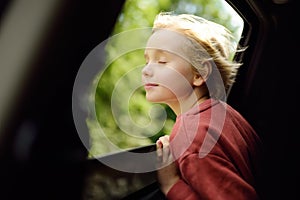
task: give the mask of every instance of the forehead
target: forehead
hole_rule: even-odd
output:
[[[185,48],[184,47],[187,43],[187,38],[181,34],[178,33],[173,31],[163,29],[159,29],[154,32],[149,38],[147,42],[146,49],[154,49],[162,51],[166,51],[174,54],[181,55],[181,56],[185,54],[184,50]]]

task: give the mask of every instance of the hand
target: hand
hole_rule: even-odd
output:
[[[176,164],[175,164],[173,156],[170,150],[169,144],[169,136],[167,135],[159,138],[156,143],[157,148],[158,168],[157,174],[159,183],[160,183],[161,188],[162,192],[166,195],[171,188],[180,178],[179,172]]]

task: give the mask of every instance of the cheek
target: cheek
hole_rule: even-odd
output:
[[[166,68],[165,70],[160,73],[159,84],[163,86],[169,90],[173,93],[178,97],[181,97],[187,94],[190,94],[193,90],[193,88],[191,84],[191,75],[187,72],[179,72],[171,68]]]

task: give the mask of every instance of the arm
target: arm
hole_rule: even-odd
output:
[[[209,154],[209,155],[203,158],[199,158],[196,153],[189,155],[179,162],[180,172],[181,170],[182,179],[175,184],[169,191],[166,197],[171,200],[180,199],[190,200],[201,199],[224,200],[231,199],[250,200],[254,200],[258,199],[255,191],[252,186],[245,182],[238,174],[238,173],[231,163],[224,159],[218,156]]]
[[[156,143],[157,147],[158,169],[157,173],[158,179],[160,186],[161,191],[166,195],[168,199],[173,200],[183,200],[181,199],[190,200],[198,200],[199,196],[194,192],[190,186],[181,179],[180,174],[178,167],[175,163],[171,152],[169,146],[169,136],[163,136],[158,139]]]
[[[167,135],[159,138],[156,143],[157,149],[157,153],[158,163],[157,161],[158,166],[157,175],[160,186],[161,191],[166,195],[171,188],[180,178],[178,168],[175,163],[172,155],[170,151],[169,142],[169,136]]]

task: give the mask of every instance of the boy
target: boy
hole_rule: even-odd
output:
[[[232,40],[232,36],[228,30],[222,26],[199,17],[187,14],[175,15],[168,13],[160,13],[155,20],[152,34],[148,40],[145,51],[146,64],[142,71],[142,78],[146,94],[146,99],[151,102],[167,104],[173,110],[177,117],[171,134],[159,138],[157,142],[157,154],[160,166],[157,174],[161,190],[165,195],[167,199],[173,200],[220,199],[247,199],[252,200],[259,199],[256,187],[256,177],[259,167],[261,140],[249,123],[235,110],[225,102],[227,91],[234,82],[237,71],[241,64],[231,61],[230,57],[236,50],[235,44]]]

